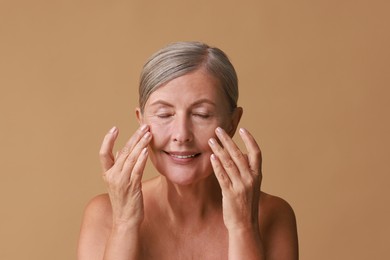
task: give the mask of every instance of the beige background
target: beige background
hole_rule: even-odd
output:
[[[181,40],[201,40],[220,47],[229,54],[239,74],[241,91],[240,102],[245,111],[242,123],[257,137],[264,154],[264,191],[284,197],[294,207],[298,220],[301,259],[389,259],[390,208],[389,171],[390,122],[389,5],[389,1],[238,1],[136,1],[68,0],[58,1],[0,0],[0,52],[1,170],[0,259],[74,259],[83,207],[92,196],[105,191],[101,178],[97,154],[103,134],[115,124],[121,131],[119,143],[123,144],[136,128],[134,109],[137,104],[137,86],[140,69],[148,56],[169,42]]]

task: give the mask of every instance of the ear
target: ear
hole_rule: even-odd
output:
[[[231,116],[231,120],[230,125],[226,130],[230,137],[233,137],[235,133],[241,118],[243,113],[243,109],[242,107],[238,107],[236,108],[235,108]]]
[[[138,106],[135,111],[136,113],[136,115],[139,125],[142,125],[144,120],[143,119],[143,115],[140,108]]]

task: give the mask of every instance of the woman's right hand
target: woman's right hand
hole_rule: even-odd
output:
[[[115,158],[113,154],[113,148],[119,132],[117,128],[113,127],[106,135],[103,141],[100,151],[100,159],[103,170],[103,178],[107,185],[110,200],[112,208],[113,227],[124,226],[128,228],[138,228],[143,221],[144,213],[142,190],[142,177],[148,155],[147,147],[152,138],[148,125],[142,125],[128,141],[124,147],[117,154]]]

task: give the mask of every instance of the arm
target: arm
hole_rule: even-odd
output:
[[[220,128],[217,128],[216,134],[222,145],[212,138],[209,143],[214,154],[211,157],[211,162],[216,176],[222,189],[223,201],[223,212],[224,222],[229,234],[229,259],[297,259],[297,252],[293,250],[295,241],[292,234],[296,234],[295,223],[290,216],[284,216],[285,211],[280,214],[269,214],[268,210],[260,209],[260,189],[262,177],[261,166],[262,161],[260,148],[250,133],[242,128],[239,132],[249,154],[243,154],[226,132]],[[272,221],[264,225],[272,227],[261,233],[259,221],[264,214],[266,219],[272,219]],[[278,213],[283,207],[276,206],[275,212]]]
[[[259,230],[255,228],[245,228],[247,229],[233,230],[229,230],[229,250],[228,254],[230,260],[235,259],[254,259],[252,260],[269,259],[265,257],[264,248],[262,239],[261,239]]]
[[[126,225],[122,226],[117,226],[112,228],[111,232],[106,245],[106,249],[104,255],[104,260],[113,259],[117,260],[122,259],[139,259],[139,251],[140,246],[139,239],[139,228]]]
[[[100,152],[101,161],[104,173],[103,178],[106,183],[108,191],[108,195],[103,198],[98,197],[91,201],[86,210],[81,231],[78,254],[79,260],[89,259],[120,260],[138,259],[139,255],[139,229],[143,219],[142,177],[147,158],[147,146],[151,139],[151,135],[146,125],[139,128],[115,158],[112,153],[113,146],[118,135],[118,130],[114,127],[105,137]]]
[[[107,240],[109,236],[111,228],[111,222],[112,217],[111,206],[108,195],[104,194],[105,195],[99,195],[92,199],[88,204],[85,209],[78,243],[77,259],[81,260],[88,259],[103,259],[105,249]]]
[[[228,252],[229,260],[243,259],[254,260],[265,260],[265,255],[264,244],[259,230],[258,215],[260,191],[260,187],[262,178],[261,169],[261,151],[254,139],[246,130],[242,129],[239,132],[248,151],[248,155],[244,155],[226,132],[221,128],[216,128],[216,134],[222,145],[212,138],[209,143],[214,154],[211,157],[211,162],[216,176],[221,187],[223,199],[222,203],[224,223],[228,231],[229,239],[229,250]]]
[[[279,260],[299,260],[298,245],[298,239],[296,221],[295,215],[293,210],[287,202],[280,198],[263,193],[261,193],[260,198],[259,214],[259,218],[258,222],[261,227],[251,229],[241,230],[229,231],[229,259],[256,259]],[[262,254],[262,258],[255,258]]]
[[[260,215],[259,223],[263,222],[261,232],[266,239],[264,239],[264,246],[266,249],[266,259],[275,260],[281,259],[292,260],[296,260],[299,258],[298,245],[298,240],[296,220],[294,212],[290,205],[283,199],[263,193],[261,195],[260,204],[264,206],[260,210],[266,213],[262,221]]]
[[[119,225],[113,226],[112,215],[112,210],[110,200],[108,194],[105,194],[94,197],[88,204],[85,211],[81,228],[78,246],[78,260],[101,259],[138,259],[139,239],[138,229],[132,230],[132,227],[128,225]]]

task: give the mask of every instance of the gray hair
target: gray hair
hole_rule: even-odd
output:
[[[149,59],[145,64],[141,73],[139,88],[139,105],[142,113],[149,97],[156,89],[174,79],[194,71],[200,68],[204,68],[212,75],[218,79],[227,98],[232,112],[237,107],[238,93],[238,81],[236,72],[228,57],[223,51],[219,49],[200,42],[177,42],[168,45],[158,51],[153,55]]]

